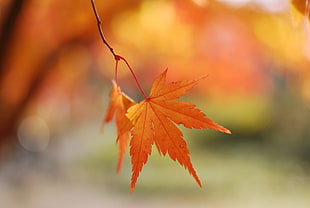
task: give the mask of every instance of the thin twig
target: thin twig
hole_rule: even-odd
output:
[[[103,31],[101,25],[101,21],[95,5],[94,0],[91,0],[92,7],[97,21],[97,24],[101,38],[103,42],[108,48],[113,55],[115,60],[116,60],[115,75],[115,79],[117,86],[118,84],[118,63],[120,60],[124,61],[126,65],[130,71],[139,89],[143,95],[146,100],[147,98],[147,97],[138,80],[133,70],[125,58],[116,54],[113,49],[110,45],[106,40],[104,36]]]
[[[101,25],[101,21],[99,16],[95,5],[94,0],[91,0],[92,7],[97,21],[97,25],[101,38],[103,42],[108,48],[113,55],[115,60],[119,60],[119,59],[118,55],[116,55],[113,49],[106,40],[104,36],[103,31]]]
[[[147,98],[147,97],[144,91],[141,86],[141,85],[138,80],[133,70],[129,64],[126,59],[120,56],[117,57],[122,60],[123,60],[129,69],[133,76],[136,82],[139,89],[143,95],[146,100]]]
[[[120,60],[119,59],[115,59],[116,63],[115,64],[115,82],[117,86],[119,86],[118,79],[118,64]]]

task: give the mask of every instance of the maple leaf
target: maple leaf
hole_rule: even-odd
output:
[[[129,142],[130,138],[129,132],[133,125],[130,121],[125,115],[126,112],[129,107],[135,104],[135,102],[121,91],[120,87],[113,81],[113,88],[110,94],[110,101],[106,116],[103,123],[107,123],[111,121],[115,115],[117,130],[117,142],[119,149],[119,156],[117,166],[117,172],[120,172],[125,152]]]
[[[199,81],[205,77],[193,80],[173,82],[165,84],[167,69],[154,81],[149,97],[139,103],[134,105],[129,108],[126,115],[133,124],[132,132],[132,138],[130,142],[130,151],[132,166],[132,175],[130,188],[130,192],[134,191],[135,185],[138,177],[152,150],[152,145],[155,144],[160,154],[166,155],[168,152],[168,154],[172,160],[177,161],[189,171],[200,187],[203,187],[197,174],[192,165],[186,142],[183,138],[182,132],[177,128],[176,124],[182,124],[187,128],[194,128],[198,129],[205,128],[209,128],[230,134],[231,132],[227,129],[215,123],[191,103],[172,100],[178,98],[186,94],[188,90],[192,89]]]

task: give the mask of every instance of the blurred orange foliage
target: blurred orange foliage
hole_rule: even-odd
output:
[[[250,100],[254,97],[262,97],[267,100],[274,94],[274,75],[284,77],[306,102],[310,103],[309,37],[303,28],[293,26],[289,10],[272,13],[249,3],[239,8],[212,0],[206,1],[184,1],[170,0],[148,1],[115,1],[96,1],[101,18],[105,35],[118,54],[124,56],[132,65],[145,89],[150,89],[150,82],[165,68],[169,68],[169,80],[182,80],[208,74],[209,78],[196,89],[202,99],[218,99],[225,103],[232,99],[242,96]],[[10,136],[15,135],[18,124],[23,117],[38,112],[53,125],[63,126],[63,121],[79,122],[90,115],[98,114],[99,107],[93,108],[94,103],[100,107],[100,96],[107,80],[113,79],[114,59],[104,47],[100,40],[90,2],[82,0],[72,1],[47,0],[43,1],[31,0],[23,3],[15,17],[14,27],[9,36],[7,49],[0,48],[1,53],[0,72],[0,137],[3,142],[11,141]],[[10,6],[19,1],[13,0],[0,1],[0,9],[1,34],[10,33],[5,26],[6,18],[12,11]],[[133,97],[137,97],[135,85],[127,70],[120,69],[120,84]],[[299,11],[304,11],[304,1],[292,0]]]

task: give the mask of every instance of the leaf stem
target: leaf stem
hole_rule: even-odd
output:
[[[123,60],[127,66],[131,73],[139,89],[145,98],[146,100],[147,98],[147,97],[140,84],[133,70],[125,58],[116,54],[114,51],[114,50],[110,45],[105,38],[101,25],[101,21],[95,5],[94,0],[91,0],[92,8],[97,21],[97,25],[100,35],[101,38],[104,44],[110,51],[114,57],[115,61],[116,61],[115,72],[115,81],[118,86],[118,62],[121,60]]]
[[[94,0],[91,0],[91,2],[93,10],[94,13],[97,21],[97,25],[101,38],[103,42],[108,48],[114,57],[115,60],[119,60],[117,55],[115,54],[114,50],[109,44],[106,40],[101,26],[101,21],[95,5]]]
[[[119,59],[115,59],[116,63],[115,61],[115,82],[117,86],[119,85],[118,82],[118,67]]]
[[[118,55],[118,58],[124,61],[131,73],[134,78],[135,81],[140,91],[143,95],[146,100],[147,98],[147,97],[144,91],[141,86],[141,85],[136,76],[133,70],[129,64],[126,59],[121,56]]]

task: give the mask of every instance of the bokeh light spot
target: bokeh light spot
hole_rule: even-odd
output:
[[[44,151],[47,147],[49,142],[50,136],[50,132],[49,128],[47,124],[41,117],[36,116],[32,116],[24,119],[21,123],[18,128],[18,139],[22,147],[29,151],[38,152]]]

